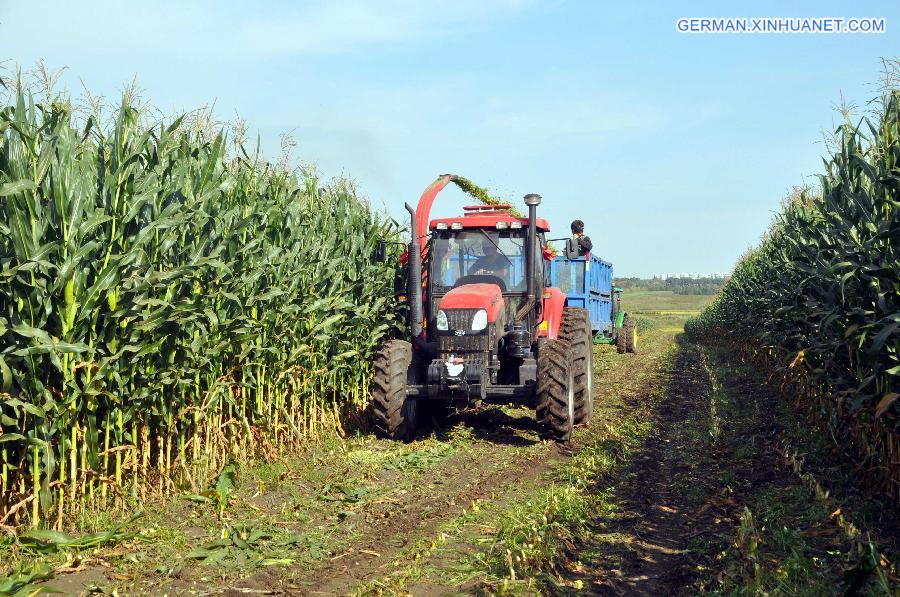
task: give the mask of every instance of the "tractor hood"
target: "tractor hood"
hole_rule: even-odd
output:
[[[441,298],[439,305],[440,310],[461,309],[486,309],[488,322],[495,322],[504,307],[504,301],[500,287],[496,284],[484,283],[477,283],[464,285],[454,288]]]

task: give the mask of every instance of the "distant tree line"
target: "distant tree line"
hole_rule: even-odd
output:
[[[727,278],[710,278],[706,279],[690,278],[645,279],[634,277],[616,278],[615,285],[623,289],[638,288],[651,291],[670,291],[679,295],[713,295],[718,293]]]

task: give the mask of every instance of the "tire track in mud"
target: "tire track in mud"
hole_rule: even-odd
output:
[[[709,380],[701,366],[696,347],[680,342],[673,370],[665,372],[665,395],[653,411],[654,431],[638,452],[629,456],[629,464],[603,484],[612,490],[610,500],[616,506],[614,516],[597,516],[592,522],[592,532],[581,535],[566,551],[558,566],[566,576],[583,581],[587,593],[602,595],[631,595],[678,594],[679,588],[689,585],[694,571],[688,549],[691,539],[708,532],[714,513],[697,512],[695,506],[686,496],[682,482],[690,471],[684,457],[691,436],[685,432],[685,425],[705,424],[704,409],[708,409]]]
[[[538,444],[523,439],[516,431],[528,430],[531,424],[510,417],[498,409],[490,409],[463,417],[464,424],[474,427],[476,434],[484,436],[458,454],[453,455],[431,468],[420,478],[412,491],[400,490],[372,503],[361,512],[366,522],[359,536],[344,544],[337,554],[315,568],[303,571],[299,577],[289,581],[264,571],[235,582],[234,586],[222,592],[226,595],[237,595],[264,589],[276,594],[332,595],[350,593],[359,583],[383,575],[383,568],[416,541],[433,536],[442,524],[461,515],[473,502],[502,494],[518,483],[541,476],[561,457],[553,444],[538,446],[539,450],[528,450],[529,444]]]
[[[477,439],[460,454],[451,456],[428,471],[418,482],[419,490],[392,496],[366,511],[367,524],[360,537],[348,543],[328,561],[292,580],[264,571],[236,582],[232,589],[224,591],[224,595],[240,595],[249,590],[265,589],[277,594],[340,595],[352,592],[361,584],[384,576],[388,568],[406,549],[417,541],[434,537],[442,525],[458,517],[474,502],[490,498],[496,502],[514,502],[518,488],[538,483],[574,451],[594,440],[592,428],[580,431],[568,446],[558,447],[552,443],[540,443],[521,435],[534,433],[534,418],[513,418],[497,408],[465,415],[462,420]],[[660,363],[662,348],[637,355],[622,356],[608,364],[610,368],[597,374],[605,383],[594,383],[595,401],[601,403],[613,392],[636,391],[634,384],[642,372],[653,371]],[[614,424],[643,406],[636,400],[630,407],[600,408],[593,426]],[[445,590],[430,588],[427,594],[442,594]]]
[[[658,328],[645,337],[648,346],[638,355],[615,355],[613,347],[598,347],[594,389],[595,403],[601,403],[590,428],[578,430],[572,443],[564,447],[536,441],[534,413],[518,410],[513,416],[497,407],[463,414],[460,419],[466,432],[457,452],[429,467],[418,476],[381,469],[379,482],[389,481],[396,474],[396,490],[390,490],[357,510],[354,516],[355,526],[351,529],[335,526],[333,550],[326,560],[316,563],[258,570],[247,577],[206,589],[203,594],[243,595],[247,594],[334,595],[351,593],[387,577],[409,563],[403,559],[425,542],[433,541],[447,524],[454,524],[475,502],[484,501],[502,509],[516,504],[524,494],[546,485],[548,476],[568,460],[570,454],[597,439],[597,430],[635,415],[635,410],[648,408],[637,398],[631,405],[617,400],[613,405],[602,404],[613,394],[641,395],[643,382],[654,379],[677,330],[673,328]],[[435,586],[415,586],[414,594],[442,594],[461,590],[460,586],[450,587],[442,577]],[[439,569],[457,562],[436,562],[429,552],[422,557]],[[457,558],[478,548],[467,543],[450,558]],[[435,430],[435,437],[440,440],[452,437],[447,431]],[[437,558],[448,557],[445,549]]]
[[[334,559],[313,573],[315,588],[310,590],[310,594],[332,595],[350,592],[360,583],[380,575],[384,567],[416,540],[433,536],[441,524],[462,514],[472,503],[506,491],[513,485],[542,474],[551,467],[551,459],[541,459],[536,454],[528,456],[517,456],[504,467],[496,470],[487,470],[476,461],[468,460],[457,463],[450,471],[445,468],[438,472],[445,478],[442,485],[447,491],[436,495],[416,494],[414,498],[381,510],[381,519],[366,530],[363,540],[349,546],[340,559]],[[400,544],[385,550],[385,546],[395,542]],[[429,518],[429,513],[437,513]]]
[[[643,415],[649,407],[644,397],[648,384],[665,383],[667,378],[661,370],[676,331],[671,329],[655,329],[647,349],[639,355],[613,355],[608,348],[600,347],[594,355],[606,365],[595,373],[602,383],[594,383],[595,416],[590,427],[580,429],[571,443],[561,448],[548,444],[538,457],[553,456],[544,459],[538,469],[524,471],[513,468],[504,470],[504,478],[511,479],[504,494],[494,497],[492,512],[500,513],[545,486],[553,472],[567,463],[571,454],[606,437],[606,428],[631,418]],[[451,571],[470,555],[483,549],[482,541],[491,541],[493,528],[484,532],[483,525],[474,525],[482,528],[482,533],[456,535],[448,545],[434,553],[428,552],[420,563],[430,568],[430,574],[404,587],[401,594],[424,595],[436,595],[486,592],[479,583],[466,582],[464,586],[449,584],[444,573]],[[387,579],[386,566],[381,565],[375,578]],[[627,395],[626,399],[610,400],[615,396]]]
[[[787,409],[780,397],[765,386],[759,371],[742,371],[726,363],[724,377],[707,349],[677,337],[678,350],[673,368],[661,373],[667,381],[663,395],[650,410],[654,430],[620,471],[596,483],[607,505],[549,566],[539,585],[545,594],[642,595],[692,595],[724,587],[723,592],[753,591],[760,578],[759,566],[768,567],[772,587],[785,582],[785,593],[800,587],[800,594],[842,594],[848,586],[837,586],[855,573],[872,585],[871,570],[862,576],[855,553],[859,545],[839,526],[836,513],[858,509],[863,504],[852,499],[816,506],[828,490],[809,491],[782,451],[789,436],[799,422],[780,410]],[[865,536],[878,538],[888,554],[893,551],[896,523],[888,517],[887,522],[871,524]],[[815,571],[811,567],[788,582],[785,569],[815,562]],[[782,525],[766,531],[766,515],[783,511]],[[781,544],[792,532],[803,538],[788,548]],[[848,476],[838,475],[827,483],[832,489]],[[891,557],[884,557],[881,565],[889,576]]]

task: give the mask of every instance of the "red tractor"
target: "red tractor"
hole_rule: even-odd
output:
[[[570,439],[574,425],[588,422],[592,412],[592,329],[587,309],[567,307],[565,294],[558,288],[549,286],[548,265],[553,253],[547,247],[548,222],[535,214],[542,198],[534,193],[524,196],[528,218],[513,216],[508,205],[466,207],[463,216],[428,220],[432,204],[440,190],[458,177],[444,174],[425,190],[415,211],[406,203],[411,219],[412,239],[408,248],[408,276],[405,288],[409,304],[408,339],[390,339],[376,355],[372,393],[375,428],[382,436],[410,441],[415,435],[419,419],[429,406],[445,409],[478,405],[485,401],[519,402],[534,405],[539,430],[544,437],[564,442]]]

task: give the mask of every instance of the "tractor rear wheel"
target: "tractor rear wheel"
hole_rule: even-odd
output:
[[[536,419],[541,436],[559,442],[568,442],[571,438],[575,417],[573,369],[569,345],[562,340],[546,340],[540,345],[537,366],[536,411]]]
[[[574,423],[578,425],[588,423],[591,417],[593,408],[592,388],[593,374],[593,350],[592,333],[589,313],[585,308],[568,307],[564,309],[559,335],[559,338],[569,344],[571,350],[574,385]]]
[[[624,321],[622,327],[616,328],[616,346],[618,354],[624,354],[627,350],[627,344],[626,337]]]
[[[623,325],[623,329],[625,333],[625,348],[627,352],[636,354],[638,352],[637,337],[637,328],[636,319],[632,316],[627,316],[624,321]]]
[[[407,397],[406,393],[408,372],[412,359],[411,343],[400,340],[390,340],[377,352],[374,363],[374,372],[371,389],[374,426],[380,436],[396,440],[411,441],[415,436],[417,428],[417,405],[415,400]]]

